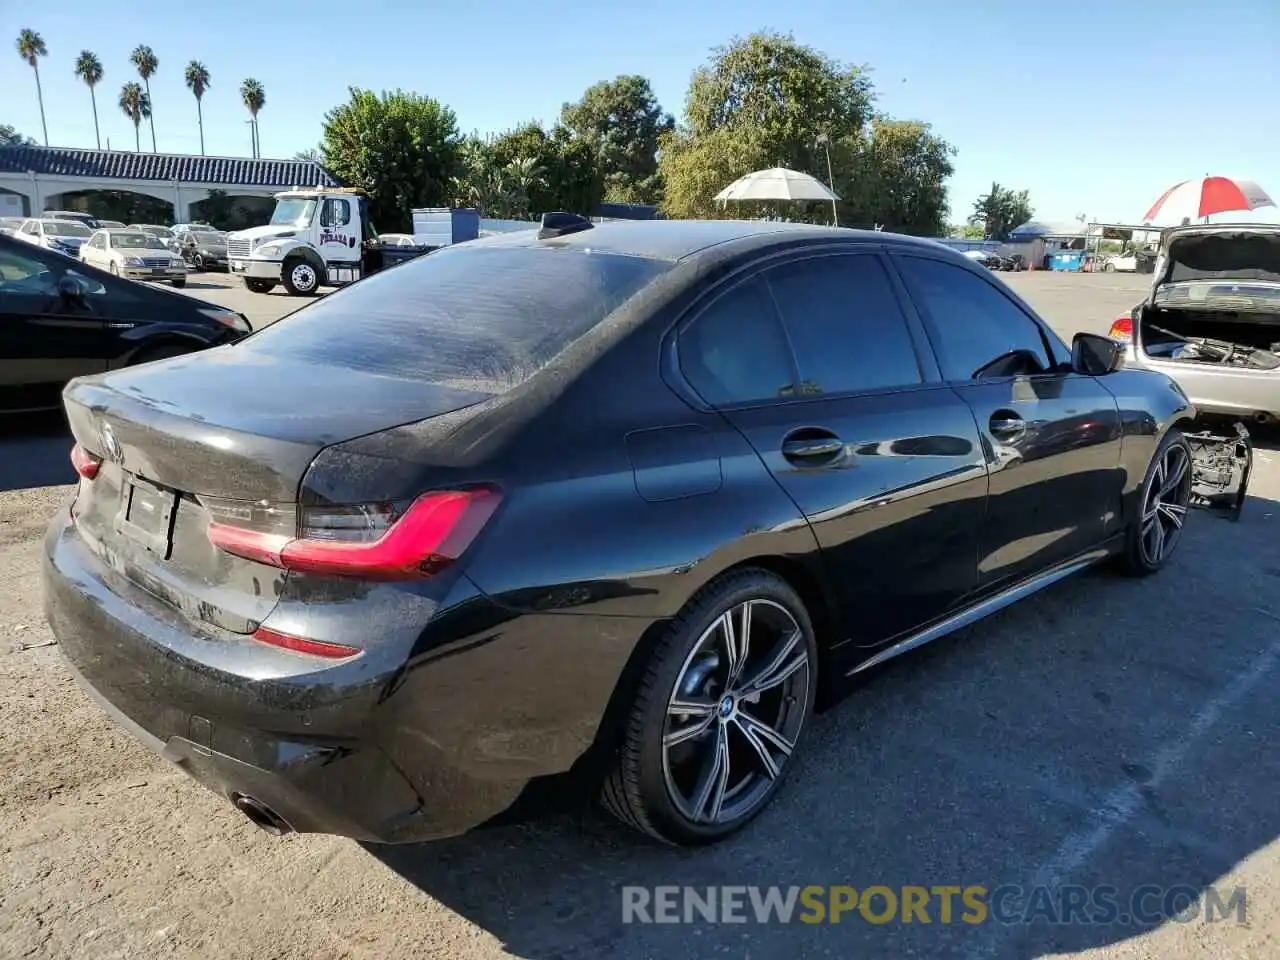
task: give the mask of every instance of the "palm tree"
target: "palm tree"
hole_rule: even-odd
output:
[[[95,137],[99,151],[101,146],[98,117],[96,109],[96,98],[95,87],[103,79],[104,71],[101,61],[94,53],[88,50],[82,50],[75,64],[75,75],[90,88],[95,126]]]
[[[119,107],[132,122],[135,127],[135,149],[140,153],[140,121],[151,116],[151,107],[149,97],[141,85],[132,81],[125,84],[121,91],[118,103]]]
[[[47,125],[45,121],[45,113],[43,105],[43,99],[38,67],[38,59],[47,55],[47,48],[43,39],[38,33],[29,29],[23,29],[19,35],[16,46],[20,56],[34,69],[45,144],[48,147]]]
[[[242,83],[240,90],[242,101],[251,115],[253,143],[253,154],[255,158],[260,156],[260,142],[258,134],[258,114],[265,105],[265,90],[257,80],[249,78]]]
[[[203,157],[205,151],[203,136],[202,105],[202,97],[210,86],[211,82],[209,71],[200,61],[192,60],[187,66],[185,72],[185,82],[197,100],[198,120],[200,133],[201,153]]]
[[[151,100],[150,95],[149,80],[158,68],[158,59],[150,47],[145,45],[139,45],[133,51],[130,58],[144,82],[148,111],[145,115],[149,120],[153,149],[156,153],[156,142],[153,117],[150,111]]]

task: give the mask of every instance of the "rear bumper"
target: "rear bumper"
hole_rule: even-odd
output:
[[[1177,381],[1199,413],[1229,417],[1238,417],[1247,421],[1280,420],[1280,371],[1247,370],[1200,363],[1153,360],[1131,342],[1126,351],[1126,365],[1162,373]]]
[[[269,807],[296,831],[337,834],[376,844],[421,841],[463,833],[507,813],[537,774],[527,762],[477,766],[470,736],[495,734],[454,713],[437,725],[414,723],[435,710],[423,682],[405,683],[402,667],[356,661],[318,668],[312,660],[229,634],[198,636],[174,614],[138,591],[123,588],[89,551],[64,513],[52,523],[45,541],[44,590],[47,619],[76,678],[119,725],[203,785],[230,800],[241,794]],[[451,702],[459,691],[439,690],[437,700]]]

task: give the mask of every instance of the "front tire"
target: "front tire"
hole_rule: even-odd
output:
[[[308,260],[301,258],[295,258],[290,260],[286,260],[283,266],[282,277],[283,284],[291,296],[310,296],[315,294],[320,284],[320,275],[315,266]]]
[[[1163,568],[1176,551],[1190,506],[1192,483],[1192,455],[1189,443],[1177,428],[1171,428],[1161,442],[1149,465],[1139,496],[1139,513],[1127,530],[1123,565],[1130,575],[1147,577]]]
[[[741,569],[714,581],[696,595],[658,641],[639,684],[614,767],[603,786],[601,800],[606,809],[626,824],[668,844],[697,845],[718,841],[738,831],[766,807],[781,784],[812,711],[817,689],[817,648],[810,617],[800,597],[782,578],[763,569]]]
[[[277,284],[269,280],[250,278],[245,278],[244,283],[245,287],[251,292],[262,294],[269,294]]]
[[[171,280],[172,285],[176,288],[180,289],[185,287],[187,283],[187,277],[178,277]]]

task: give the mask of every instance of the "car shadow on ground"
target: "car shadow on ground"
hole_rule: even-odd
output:
[[[1198,512],[1186,529],[1187,547],[1159,577],[1135,580],[1099,570],[1073,578],[976,626],[886,665],[836,708],[816,717],[790,779],[771,808],[738,836],[718,846],[689,852],[653,844],[591,813],[492,829],[432,844],[366,849],[393,870],[500,941],[515,956],[544,960],[573,958],[899,956],[1029,959],[1114,944],[1172,925],[1189,898],[1213,895],[1230,904],[1229,871],[1280,836],[1274,786],[1280,776],[1280,725],[1272,695],[1277,671],[1280,561],[1273,543],[1280,502],[1251,496],[1240,524]],[[884,916],[887,900],[875,898],[868,918],[855,908],[835,923],[757,923],[748,894],[744,923],[707,923],[694,911],[692,923],[623,923],[624,887],[691,887],[840,885],[889,888],[981,885],[988,891],[985,923],[966,922],[959,896],[949,923],[936,896],[927,905],[928,922]],[[1097,910],[1062,914],[1069,887],[1099,898]],[[1038,883],[1050,889],[1048,899],[1030,892]]]
[[[32,415],[17,415],[8,418],[10,422],[0,421],[0,434],[3,438],[4,457],[0,459],[0,492],[55,485],[75,483],[76,476],[69,459],[69,451],[73,442],[63,416],[60,412]]]

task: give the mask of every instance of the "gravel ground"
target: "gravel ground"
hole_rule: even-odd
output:
[[[0,785],[0,958],[465,958],[942,957],[1273,958],[1279,955],[1280,714],[1275,693],[1280,672],[1280,444],[1269,438],[1259,452],[1251,499],[1240,524],[1197,513],[1177,561],[1157,578],[1140,582],[1087,573],[881,670],[837,709],[818,718],[798,767],[779,801],[739,838],[711,850],[685,853],[654,847],[594,817],[564,818],[418,847],[376,849],[329,837],[271,838],[113,727],[69,679],[42,618],[38,561],[44,523],[65,497],[67,442],[55,423],[29,423],[0,448]],[[984,885],[1117,887],[1121,903],[1140,885],[1246,888],[1246,920],[1031,924],[912,922],[870,923],[854,912],[837,924],[623,924],[621,888],[627,885]],[[1065,336],[1081,328],[1101,332],[1141,295],[1140,277],[1034,274],[1009,279]],[[285,295],[252,296],[220,277],[195,276],[188,292],[243,309],[257,325],[299,305]]]

